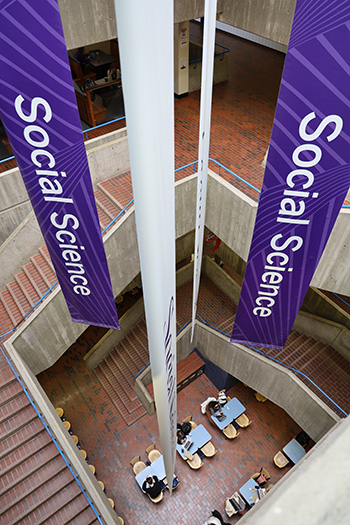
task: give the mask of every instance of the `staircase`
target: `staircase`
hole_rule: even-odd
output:
[[[81,490],[43,425],[25,393],[7,363],[2,353],[0,354],[0,520],[1,525],[27,524],[31,525],[64,523],[78,525],[98,524],[97,519]]]
[[[134,392],[134,377],[141,369],[147,365],[149,361],[147,335],[145,320],[143,318],[99,365],[94,371],[100,383],[110,398],[114,405],[117,419],[117,429],[120,431],[129,426],[147,413]]]
[[[13,281],[7,285],[5,290],[0,293],[0,335],[4,334],[12,330],[16,325],[22,321],[24,317],[46,292],[58,281],[46,246],[39,249],[39,253],[31,257],[30,263],[22,267],[23,271],[15,275]],[[102,231],[132,199],[132,190],[131,177],[129,172],[123,174],[98,184],[95,192],[95,196],[100,224]]]
[[[343,413],[337,411],[335,405],[314,386],[303,374],[307,376],[323,390],[342,408],[346,411],[350,413],[350,362],[345,359],[342,355],[335,351],[332,347],[305,335],[292,331],[289,336],[283,350],[271,349],[261,349],[264,354],[274,358],[281,362],[285,365],[297,370],[302,374],[295,372],[296,376],[331,408],[339,417],[344,417]]]

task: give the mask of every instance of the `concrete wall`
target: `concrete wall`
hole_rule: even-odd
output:
[[[224,0],[223,11],[218,17],[218,20],[241,29],[264,37],[273,41],[287,45],[288,44],[296,0]]]
[[[228,338],[196,321],[195,336],[198,350],[215,364],[232,375],[282,408],[316,441],[320,439],[339,421],[338,417],[291,372],[285,368],[262,356],[250,349],[237,344],[231,344]]]
[[[16,350],[35,375],[52,365],[80,335],[86,329],[86,325],[72,322],[61,291],[58,287],[45,300],[21,327],[11,336],[11,342]],[[114,296],[119,295],[140,272],[134,212],[132,208],[104,236],[104,243],[111,279]],[[195,200],[196,176],[192,176],[187,179],[176,184],[175,203],[176,215],[182,218],[176,222],[176,236],[181,237],[194,230],[195,224]],[[183,242],[188,242],[188,238]]]
[[[78,478],[90,500],[98,511],[104,525],[115,525],[119,524],[117,513],[118,501],[115,510],[113,510],[105,494],[101,489],[96,478],[92,473],[88,465],[63,424],[46,394],[37,380],[14,349],[9,340],[4,343],[12,363],[24,386],[30,394],[31,398],[35,403],[37,409],[44,418],[45,422],[58,443],[65,456],[72,470],[77,474]]]
[[[214,59],[214,68],[213,81],[214,85],[228,80],[228,73],[227,56],[225,53],[224,55],[216,56]],[[189,65],[189,87],[188,91],[191,92],[199,90],[201,87],[202,61],[198,61]]]
[[[320,290],[310,287],[306,295],[302,305],[302,310],[306,312],[342,325],[350,331],[350,313],[348,313],[327,295]]]
[[[38,373],[54,363],[85,329],[85,325],[71,322],[62,294],[54,292],[44,303],[13,336],[13,344],[34,373]],[[208,199],[206,219],[206,225],[212,231],[243,259],[247,259],[252,234],[257,204],[214,174],[210,172],[208,188]],[[104,236],[104,243],[115,297],[121,293],[140,272],[136,234],[133,209],[131,210]],[[182,237],[194,230],[195,220],[196,174],[176,183],[175,200],[176,224],[176,238]],[[350,296],[350,279],[348,279],[348,293]],[[337,221],[335,228],[341,228]],[[344,280],[343,274],[338,277]],[[329,253],[332,258],[335,253]],[[339,270],[334,268],[334,274]],[[344,288],[341,293],[347,293]],[[347,268],[347,276],[350,268]]]
[[[41,247],[45,244],[38,224],[32,210],[31,204],[18,168],[0,174],[0,266],[1,270],[0,279],[0,291],[4,288],[30,259]],[[98,183],[125,172],[130,168],[126,128],[119,130],[91,140],[85,143],[91,176],[94,190]]]

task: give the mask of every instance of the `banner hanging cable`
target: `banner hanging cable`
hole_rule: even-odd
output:
[[[345,198],[350,184],[350,116],[348,51],[350,44],[350,3],[346,0],[324,0],[320,1],[298,0],[296,7],[278,100],[263,184],[249,256],[232,335],[231,342],[246,343],[274,348],[283,348]]]
[[[66,48],[57,0],[2,0],[0,7],[0,59],[1,65],[0,114],[46,244],[71,316],[73,321],[111,328],[119,328],[118,320],[99,223],[70,68]]]
[[[115,0],[116,15],[125,107],[136,222],[150,357],[160,440],[169,487],[171,492],[175,461],[177,412],[176,406],[176,333],[175,284],[175,215],[174,192],[174,98],[173,5],[172,1]]]
[[[213,85],[213,75],[215,44],[215,36],[217,0],[205,0],[204,30],[201,87],[200,114],[200,127],[198,153],[197,200],[194,257],[193,289],[192,312],[192,320],[191,343],[193,339],[199,288],[202,260],[207,189],[208,167],[210,135],[212,95]]]

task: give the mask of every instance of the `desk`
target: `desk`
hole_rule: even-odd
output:
[[[90,64],[93,68],[99,78],[100,77],[104,76],[112,63],[116,61],[116,60],[113,56],[109,55],[98,49],[90,51]]]
[[[241,415],[245,410],[245,408],[241,402],[237,398],[233,398],[228,402],[221,408],[222,411],[226,417],[224,420],[220,421],[214,416],[216,415],[211,415],[211,418],[216,425],[222,430],[228,426],[235,419]]]
[[[248,504],[252,507],[255,503],[255,502],[253,498],[254,494],[257,494],[256,491],[259,486],[254,479],[250,478],[239,490],[240,493]]]
[[[306,453],[305,449],[300,445],[296,439],[292,439],[283,449],[283,451],[286,455],[294,464],[298,462]]]
[[[142,490],[143,481],[145,481],[146,477],[151,476],[156,476],[159,481],[165,479],[166,475],[163,458],[163,456],[160,456],[145,469],[135,476],[136,481]]]
[[[196,451],[202,447],[211,440],[211,436],[212,437],[205,427],[201,423],[189,433],[187,437],[192,441],[192,446],[186,451],[194,455]],[[185,450],[183,448],[181,444],[177,444],[177,450],[182,458],[185,460],[188,460],[184,454]],[[184,450],[184,452],[181,451]]]

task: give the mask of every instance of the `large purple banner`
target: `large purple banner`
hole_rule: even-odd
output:
[[[346,0],[298,0],[280,89],[261,196],[247,266],[231,341],[275,348],[283,348],[326,244],[350,184],[350,65],[349,60],[350,38],[350,2]]]
[[[117,315],[99,223],[69,64],[57,0],[1,0],[0,5],[0,59],[1,63],[0,114],[13,150],[54,266],[73,321],[113,328],[119,328]]]

